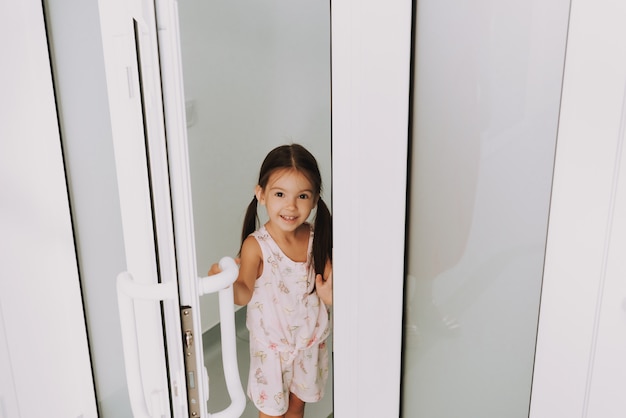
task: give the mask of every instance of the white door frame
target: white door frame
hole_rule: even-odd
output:
[[[359,2],[335,1],[331,3],[332,27],[332,150],[333,164],[334,288],[334,415],[340,417],[399,416],[404,268],[404,252],[409,105],[412,5],[411,0],[398,0],[383,2],[364,0]]]
[[[59,126],[43,7],[41,0],[0,3],[0,45],[4,64],[0,86],[0,200],[0,417],[54,416],[96,418],[98,414],[77,260]]]
[[[626,390],[626,332],[626,257],[626,154],[623,150],[626,124],[626,4],[619,0],[572,0],[553,188],[543,284],[530,417],[537,418],[560,416],[601,417],[623,417],[626,413],[623,394]]]
[[[132,313],[137,322],[136,336],[130,335],[130,341],[136,342],[136,347],[128,346],[128,319],[121,321],[124,338],[125,363],[132,409],[135,416],[187,416],[185,380],[176,266],[165,135],[155,16],[152,2],[99,1],[105,67],[118,183],[127,268],[133,283],[142,285],[147,289],[157,289],[159,284],[168,285],[172,290],[162,305],[158,300],[139,300],[129,306],[122,300],[118,301],[121,310]]]
[[[160,73],[164,105],[164,118],[167,129],[167,157],[169,164],[163,169],[168,172],[171,185],[172,216],[175,224],[174,233],[176,244],[179,298],[181,305],[190,307],[194,316],[193,326],[196,363],[198,369],[203,371],[197,382],[198,392],[202,399],[209,399],[209,377],[206,373],[202,340],[201,311],[200,296],[219,291],[219,306],[222,355],[226,385],[231,402],[227,408],[217,413],[208,414],[205,402],[200,402],[199,409],[201,416],[229,417],[238,416],[245,408],[246,398],[241,384],[237,361],[233,294],[230,285],[237,277],[237,268],[233,260],[220,260],[221,267],[225,271],[224,262],[230,266],[230,272],[223,271],[222,277],[200,278],[197,270],[188,143],[187,138],[181,47],[177,2],[173,0],[157,0],[155,3],[158,26],[158,38],[160,62]]]

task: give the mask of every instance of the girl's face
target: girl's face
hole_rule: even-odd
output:
[[[307,220],[312,210],[316,205],[318,197],[314,190],[313,186],[306,176],[300,172],[293,169],[280,169],[271,174],[265,188],[261,188],[261,186],[256,186],[256,196],[259,203],[265,206],[268,214],[269,220],[273,227],[285,232],[293,232]]]

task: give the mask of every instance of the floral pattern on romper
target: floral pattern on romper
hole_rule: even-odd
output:
[[[250,332],[251,342],[251,367],[248,388],[248,394],[259,409],[270,415],[281,415],[287,410],[288,392],[293,392],[305,402],[318,401],[321,397],[328,373],[328,363],[325,341],[330,331],[327,308],[314,291],[315,273],[312,267],[312,256],[311,252],[313,233],[311,229],[306,262],[295,262],[285,255],[274,241],[265,228],[261,228],[252,234],[260,245],[263,256],[263,274],[255,281],[255,288],[247,310],[247,326]],[[281,370],[273,372],[268,369],[269,364],[278,364]]]

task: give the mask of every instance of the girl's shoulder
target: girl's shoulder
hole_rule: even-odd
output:
[[[263,268],[263,259],[261,249],[258,243],[253,236],[248,236],[243,242],[240,253],[240,264],[238,280],[242,280],[251,291],[254,287],[253,282],[262,274]]]
[[[256,256],[258,256],[258,258],[262,258],[262,253],[260,245],[257,239],[253,233],[246,238],[242,244],[241,251],[241,259]]]

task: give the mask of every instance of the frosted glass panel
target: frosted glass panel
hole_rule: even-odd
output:
[[[446,417],[527,417],[528,411],[556,137],[569,6],[568,0],[534,1],[519,0],[443,2],[430,0],[417,2],[413,118],[407,285],[406,289],[403,388],[403,417]]]

